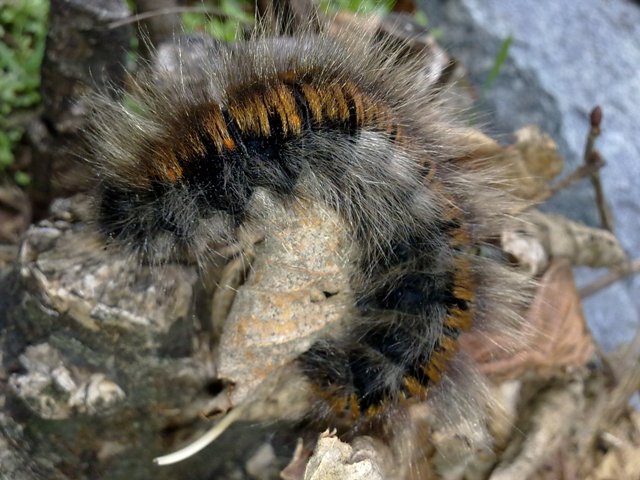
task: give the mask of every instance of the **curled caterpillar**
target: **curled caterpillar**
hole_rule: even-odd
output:
[[[218,47],[193,78],[184,75],[155,79],[153,71],[139,81],[127,102],[97,101],[91,157],[100,177],[96,203],[98,228],[107,236],[153,262],[187,253],[203,264],[216,253],[213,245],[235,242],[238,229],[262,217],[263,202],[254,201],[259,194],[286,208],[296,198],[337,211],[355,245],[350,283],[354,299],[347,328],[338,335],[323,335],[298,359],[293,367],[305,380],[314,400],[310,415],[328,426],[344,425],[358,433],[411,404],[429,402],[450,421],[478,423],[481,407],[473,401],[474,388],[456,355],[459,335],[475,326],[504,325],[516,318],[520,284],[503,266],[479,253],[487,238],[499,231],[506,212],[505,200],[492,185],[496,174],[486,165],[476,165],[466,156],[472,148],[465,127],[451,117],[441,95],[424,74],[422,59],[403,59],[401,49],[364,31],[350,28],[319,34],[303,29],[290,38],[272,37],[259,28],[250,39],[228,47]]]

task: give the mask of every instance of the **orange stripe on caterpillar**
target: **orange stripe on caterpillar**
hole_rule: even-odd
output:
[[[263,93],[264,87],[258,92],[240,97],[239,96],[233,97],[228,106],[229,113],[232,119],[242,134],[249,135],[256,135],[262,137],[268,137],[272,134],[269,122],[269,109]]]
[[[303,83],[300,84],[300,88],[306,101],[315,124],[321,124],[323,119],[323,112],[321,96],[320,95],[316,88],[309,84]]]
[[[374,405],[370,405],[365,412],[365,416],[370,418],[375,417],[379,415],[387,409],[388,399],[384,399],[379,403]]]
[[[462,255],[458,255],[454,261],[454,267],[455,271],[454,276],[454,282],[453,293],[456,298],[469,302],[473,301],[475,297],[475,289],[473,280],[471,274],[471,267],[469,259]]]
[[[222,152],[225,148],[232,151],[235,147],[235,143],[228,130],[224,117],[220,108],[217,104],[207,104],[201,111],[200,117],[202,126],[210,141],[212,141],[218,151]]]
[[[330,84],[326,90],[326,97],[325,102],[327,106],[326,112],[329,119],[333,120],[337,120],[345,122],[349,119],[349,109],[344,93],[343,88],[337,84]]]
[[[451,246],[458,248],[462,248],[467,247],[471,245],[472,239],[470,234],[467,228],[463,227],[459,227],[451,231]]]
[[[439,341],[439,349],[434,350],[427,364],[422,368],[423,372],[432,382],[439,382],[446,369],[449,362],[456,353],[458,344],[456,340],[445,335],[443,335]]]
[[[448,327],[456,330],[467,331],[471,329],[473,322],[473,309],[471,308],[464,310],[456,306],[451,308],[445,321],[444,325]]]
[[[410,397],[419,399],[420,400],[426,400],[427,396],[428,389],[422,384],[413,376],[405,376],[402,380],[404,386],[406,390]]]
[[[289,87],[284,84],[278,84],[275,90],[277,94],[279,102],[275,106],[280,117],[283,128],[284,134],[299,135],[302,131],[303,126],[298,106],[297,106],[294,94]]]
[[[179,132],[175,142],[160,149],[163,153],[157,155],[152,163],[158,166],[155,176],[172,184],[183,177],[183,166],[191,161],[204,158],[212,153],[207,151],[207,144],[214,144],[217,155],[232,151],[247,137],[270,138],[277,130],[284,138],[299,136],[305,128],[321,127],[325,124],[332,125],[338,123],[349,129],[371,127],[387,134],[398,143],[402,130],[388,106],[365,93],[352,81],[331,82],[315,84],[304,80],[304,75],[298,78],[294,72],[288,72],[270,80],[266,79],[253,84],[237,87],[230,91],[225,111],[219,104],[211,102],[195,107],[186,118],[174,120],[174,129]],[[303,119],[303,109],[308,111],[313,123],[305,126]],[[237,129],[236,138],[230,133],[230,128]],[[274,119],[279,123],[275,126]]]
[[[140,180],[145,180],[145,186],[148,186],[148,182],[150,178],[159,178],[172,183],[177,181],[183,176],[183,170],[177,158],[175,151],[169,147],[159,149],[153,154],[150,162],[146,164],[147,170],[147,175],[141,176]]]
[[[354,393],[352,393],[349,398],[349,404],[352,420],[355,420],[360,417],[361,413],[357,395]]]

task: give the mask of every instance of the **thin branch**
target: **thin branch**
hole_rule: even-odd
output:
[[[225,12],[218,8],[202,6],[185,6],[183,7],[171,7],[149,11],[134,15],[110,23],[106,26],[110,29],[118,28],[125,25],[142,21],[154,17],[164,15],[172,15],[178,13],[187,13],[191,12],[198,13],[203,13],[215,16],[224,17],[228,17],[243,23],[249,23],[244,19]]]
[[[600,125],[602,121],[602,109],[597,105],[592,111],[590,115],[590,122],[591,126],[587,138],[584,155],[584,162],[586,166],[599,163],[604,163],[599,152],[594,148],[595,142],[601,132]],[[613,222],[611,213],[606,204],[604,192],[599,171],[596,169],[590,175],[592,184],[596,195],[596,202],[602,226],[605,230],[613,231]]]
[[[587,285],[579,290],[579,294],[582,299],[586,298],[622,279],[633,274],[640,273],[640,258],[637,258],[632,261],[624,268],[620,270],[615,270],[611,271]]]
[[[542,203],[549,199],[562,190],[567,189],[586,177],[590,176],[605,165],[604,161],[600,157],[598,160],[587,165],[583,165],[577,168],[569,175],[552,187],[545,191],[533,200],[527,203],[523,206],[516,209],[511,213],[515,214],[519,214],[535,205]]]
[[[223,418],[200,437],[191,443],[179,450],[174,452],[154,459],[155,465],[164,466],[180,462],[194,455],[214,441],[232,425],[235,421],[241,417],[245,410],[245,408],[241,406],[232,410],[223,416]]]
[[[573,172],[555,185],[542,195],[542,201],[546,200],[559,192],[572,186],[582,179],[588,176],[593,176],[593,174],[598,172],[605,164],[604,159],[600,158],[595,161],[579,167]]]

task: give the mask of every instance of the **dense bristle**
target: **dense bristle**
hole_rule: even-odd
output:
[[[358,425],[412,402],[429,400],[445,376],[458,347],[458,336],[479,322],[515,317],[512,307],[519,303],[502,301],[518,287],[501,281],[501,269],[485,269],[487,261],[476,254],[487,233],[498,233],[506,202],[490,187],[491,169],[469,171],[467,163],[455,161],[466,154],[466,130],[451,119],[439,96],[424,78],[419,60],[399,60],[399,53],[363,31],[341,31],[330,35],[302,32],[293,40],[258,37],[230,48],[220,47],[211,53],[210,63],[200,64],[198,81],[156,71],[140,78],[133,108],[102,100],[93,133],[93,160],[101,176],[97,214],[101,230],[137,251],[165,258],[180,249],[192,250],[198,259],[210,255],[208,244],[233,238],[235,228],[259,214],[251,200],[258,188],[283,204],[298,196],[336,210],[350,230],[355,247],[351,287],[354,293],[354,315],[339,337],[326,336],[314,344],[296,363],[317,399],[314,412],[330,423]],[[456,420],[462,409],[451,408]]]

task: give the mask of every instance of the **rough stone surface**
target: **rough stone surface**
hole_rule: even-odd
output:
[[[161,289],[155,273],[114,251],[106,251],[92,229],[82,222],[81,201],[77,199],[57,201],[53,206],[51,218],[31,227],[25,234],[15,268],[0,275],[0,361],[0,450],[0,479],[115,479],[183,479],[186,471],[203,476],[216,468],[205,456],[185,466],[158,470],[151,459],[199,431],[193,418],[208,399],[207,382],[213,377],[206,349],[201,348],[202,327],[192,310],[194,290],[197,280],[193,267],[175,264],[165,266]]]
[[[630,257],[640,256],[640,196],[636,187],[640,177],[640,118],[637,113],[640,95],[640,5],[626,0],[588,0],[573,2],[511,0],[422,0],[431,26],[441,27],[441,43],[467,67],[480,99],[480,120],[500,138],[529,123],[538,124],[556,140],[566,160],[565,174],[581,163],[591,107],[599,104],[604,110],[603,132],[596,145],[607,162],[602,174],[605,191],[616,220],[616,232]],[[619,283],[586,300],[584,304],[589,322],[596,336],[605,349],[615,348],[620,342],[628,341],[640,322],[640,276]],[[597,225],[598,219],[590,183],[585,181],[578,186],[560,194],[546,207],[592,225]],[[509,35],[513,38],[507,59],[493,85],[487,89],[483,88],[501,45]],[[580,269],[577,282],[582,286],[599,273]]]

